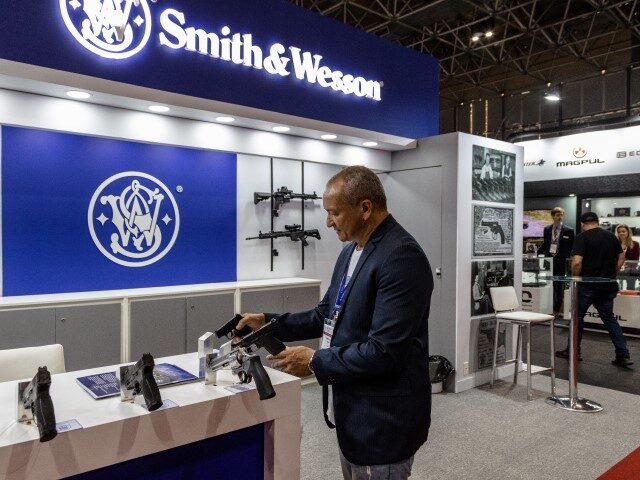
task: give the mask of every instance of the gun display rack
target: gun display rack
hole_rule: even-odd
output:
[[[271,271],[274,271],[274,257],[279,255],[278,250],[274,248],[274,238],[287,237],[294,241],[300,241],[302,250],[301,255],[302,271],[305,267],[305,247],[308,246],[307,237],[312,237],[317,239],[321,239],[318,229],[305,230],[305,201],[321,199],[314,190],[313,194],[295,193],[284,185],[277,190],[274,190],[273,168],[273,159],[271,156],[270,161],[270,192],[254,192],[254,205],[269,199],[271,203],[271,218],[270,231],[263,233],[261,230],[258,235],[253,237],[247,237],[246,240],[259,239],[270,239],[271,245]],[[279,210],[285,203],[289,203],[291,199],[301,199],[301,224],[285,225],[285,231],[274,231],[274,219],[279,216]],[[302,192],[304,192],[304,174],[305,162],[301,162],[301,174]]]

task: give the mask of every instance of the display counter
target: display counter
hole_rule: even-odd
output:
[[[156,358],[197,351],[197,338],[207,331],[215,331],[237,312],[295,312],[313,308],[320,299],[320,280],[301,278],[276,279],[121,290],[9,297],[0,298],[0,350],[60,343],[65,348],[65,362],[67,371],[131,361],[150,351]],[[318,341],[304,343],[315,349]]]
[[[528,255],[523,255],[522,283],[522,310],[547,314],[553,314],[553,282],[543,279],[553,274],[552,269],[553,261],[553,257],[539,257]]]
[[[620,290],[614,301],[613,311],[625,334],[631,336],[640,336],[640,277],[639,262],[627,260],[624,264],[617,276],[618,285]],[[588,310],[585,316],[585,327],[592,329],[606,331],[606,328],[600,320],[600,316],[595,308],[592,305]],[[564,301],[565,306],[563,316],[566,320],[570,318],[569,301],[569,295],[568,290],[565,290]]]
[[[49,442],[39,443],[37,427],[16,422],[17,382],[0,383],[0,478],[8,480],[29,479],[55,479],[81,474],[78,479],[111,478],[158,478],[162,456],[173,455],[179,464],[171,464],[172,472],[181,471],[180,478],[202,478],[202,467],[217,478],[257,478],[250,473],[260,469],[260,479],[298,479],[300,475],[300,379],[272,369],[266,368],[277,393],[274,398],[261,402],[255,388],[234,393],[226,388],[236,382],[230,371],[220,371],[217,387],[200,382],[160,388],[163,401],[172,401],[178,406],[149,413],[141,405],[121,402],[119,397],[95,400],[77,385],[76,377],[116,370],[117,365],[52,376],[51,392],[57,423],[76,420],[83,428],[63,432]],[[194,374],[198,372],[197,353],[156,359],[156,363],[172,363]],[[234,462],[226,463],[234,454],[235,444],[225,437],[244,433],[245,448],[237,454]],[[202,449],[203,442],[215,441],[220,436],[217,446]],[[122,461],[128,474],[122,477]],[[255,448],[246,448],[251,442]]]

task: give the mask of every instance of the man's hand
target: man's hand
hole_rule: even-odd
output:
[[[288,347],[277,355],[268,355],[266,359],[272,362],[272,367],[286,373],[300,377],[310,376],[312,373],[309,368],[309,363],[315,351],[310,348],[302,346],[297,346],[293,347]]]
[[[263,313],[258,314],[252,313],[242,313],[242,319],[238,323],[235,329],[236,331],[240,331],[243,327],[248,326],[253,332],[265,325],[265,317]]]

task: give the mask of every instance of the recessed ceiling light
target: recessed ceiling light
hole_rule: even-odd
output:
[[[323,134],[325,135],[321,135],[321,139],[326,140],[335,140],[337,137],[337,135],[331,134]]]
[[[530,91],[528,90],[521,92],[521,95],[526,95],[530,93]]]
[[[66,94],[70,97],[76,99],[87,99],[91,97],[91,94],[81,91],[67,91]]]
[[[366,147],[373,147],[378,146],[378,143],[373,141],[366,141],[368,142],[364,142],[362,145]]]
[[[290,130],[290,128],[285,126],[277,126],[272,128],[273,131],[278,133],[282,133],[289,132]]]
[[[575,197],[576,195],[575,193],[571,193],[570,192],[569,197]],[[588,202],[587,205],[588,207]]]
[[[486,32],[485,33],[485,37],[490,38],[493,36],[493,31],[489,30]]]
[[[170,108],[166,106],[160,105],[152,105],[148,107],[149,110],[155,113],[165,113],[171,110],[170,109]]]
[[[471,39],[474,43],[475,42],[479,41],[480,37],[477,35],[475,35],[471,37]]]
[[[549,101],[555,102],[560,101],[560,96],[554,93],[549,93],[551,94],[545,94],[545,96],[544,98]]]
[[[235,121],[235,119],[234,117],[226,116],[216,117],[216,121],[222,123],[231,123]]]

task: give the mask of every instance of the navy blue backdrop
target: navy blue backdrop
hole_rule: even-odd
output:
[[[236,280],[236,154],[147,144],[11,127],[2,127],[2,256],[3,294],[7,296],[232,281]],[[90,211],[92,196],[96,204]],[[97,240],[90,235],[92,227]]]
[[[150,41],[140,52],[130,58],[118,60],[103,58],[89,51],[76,40],[65,24],[61,13],[61,0],[32,1],[2,0],[0,6],[0,58],[202,98],[210,99],[411,138],[420,138],[437,134],[439,127],[439,64],[434,58],[348,26],[291,4],[283,0],[163,0],[156,3],[148,2],[153,20]],[[183,50],[172,50],[159,44],[160,14],[169,7],[185,13],[187,25],[218,33],[224,25],[234,33],[252,33],[254,42],[268,54],[268,47],[277,42],[324,56],[322,63],[333,69],[384,83],[381,101],[347,95],[293,78],[294,74],[282,77]],[[62,4],[70,9],[83,3],[76,0],[64,0]]]

